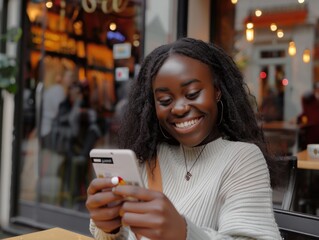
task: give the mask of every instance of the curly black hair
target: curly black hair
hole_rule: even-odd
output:
[[[223,111],[222,122],[217,126],[223,137],[229,140],[246,142],[256,144],[260,149],[264,155],[271,173],[273,159],[271,154],[269,153],[262,129],[258,125],[256,116],[252,102],[256,103],[255,99],[249,90],[240,71],[233,60],[224,50],[212,43],[207,43],[201,40],[189,38],[182,38],[174,42],[161,46],[152,51],[143,61],[138,77],[132,82],[126,111],[122,120],[119,132],[119,147],[132,149],[143,164],[146,161],[151,162],[156,156],[157,145],[162,142],[167,142],[171,144],[180,144],[175,140],[166,138],[161,131],[156,114],[154,98],[152,88],[152,83],[164,62],[173,54],[178,54],[195,59],[209,66],[213,74],[212,83],[219,88],[222,94]]]

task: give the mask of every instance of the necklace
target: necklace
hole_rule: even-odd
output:
[[[192,176],[191,171],[194,166],[200,157],[202,153],[206,146],[206,144],[201,150],[196,159],[192,165],[189,170],[188,170],[186,158],[185,153],[183,146],[182,147],[184,157],[184,161],[185,165],[186,173],[185,177],[186,181],[189,181]]]

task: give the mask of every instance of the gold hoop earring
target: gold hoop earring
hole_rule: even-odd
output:
[[[159,123],[159,128],[161,132],[164,137],[164,138],[169,139],[171,138],[167,136],[162,129],[161,125]]]

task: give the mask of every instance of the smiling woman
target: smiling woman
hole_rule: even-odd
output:
[[[87,208],[91,214],[90,230],[96,239],[170,239],[174,240],[197,239],[281,239],[272,208],[272,194],[269,173],[273,174],[272,159],[265,144],[263,132],[258,126],[250,101],[251,96],[235,63],[222,49],[215,45],[191,38],[182,38],[176,42],[158,47],[144,59],[138,78],[132,84],[125,116],[121,126],[119,138],[121,147],[132,149],[139,158],[142,176],[147,188],[125,185],[112,184],[111,178],[94,179],[88,188]],[[140,200],[135,202],[124,201],[125,196],[130,196]],[[121,204],[111,208],[108,204],[121,199]],[[154,187],[153,182],[162,187]]]

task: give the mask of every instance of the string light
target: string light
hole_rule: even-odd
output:
[[[303,62],[305,63],[309,63],[311,58],[310,54],[310,50],[309,49],[305,49],[303,52]]]
[[[256,9],[255,14],[255,16],[260,17],[262,15],[262,11],[260,9]]]
[[[296,49],[295,42],[291,41],[290,43],[289,41],[288,53],[291,57],[292,56],[296,55]]]
[[[254,24],[252,22],[250,17],[249,16],[248,22],[246,24],[246,37],[247,41],[253,41],[254,39]]]
[[[53,7],[53,2],[51,1],[47,1],[49,2],[45,2],[47,3],[45,4],[48,9],[49,7],[49,9]]]
[[[273,22],[270,26],[270,30],[272,31],[276,31],[277,29],[277,25],[274,23]]]
[[[117,27],[116,23],[112,22],[111,24],[110,22],[109,28],[111,31],[115,31],[117,28]]]
[[[279,38],[283,38],[284,37],[284,33],[282,29],[278,29],[277,32],[277,37]]]

